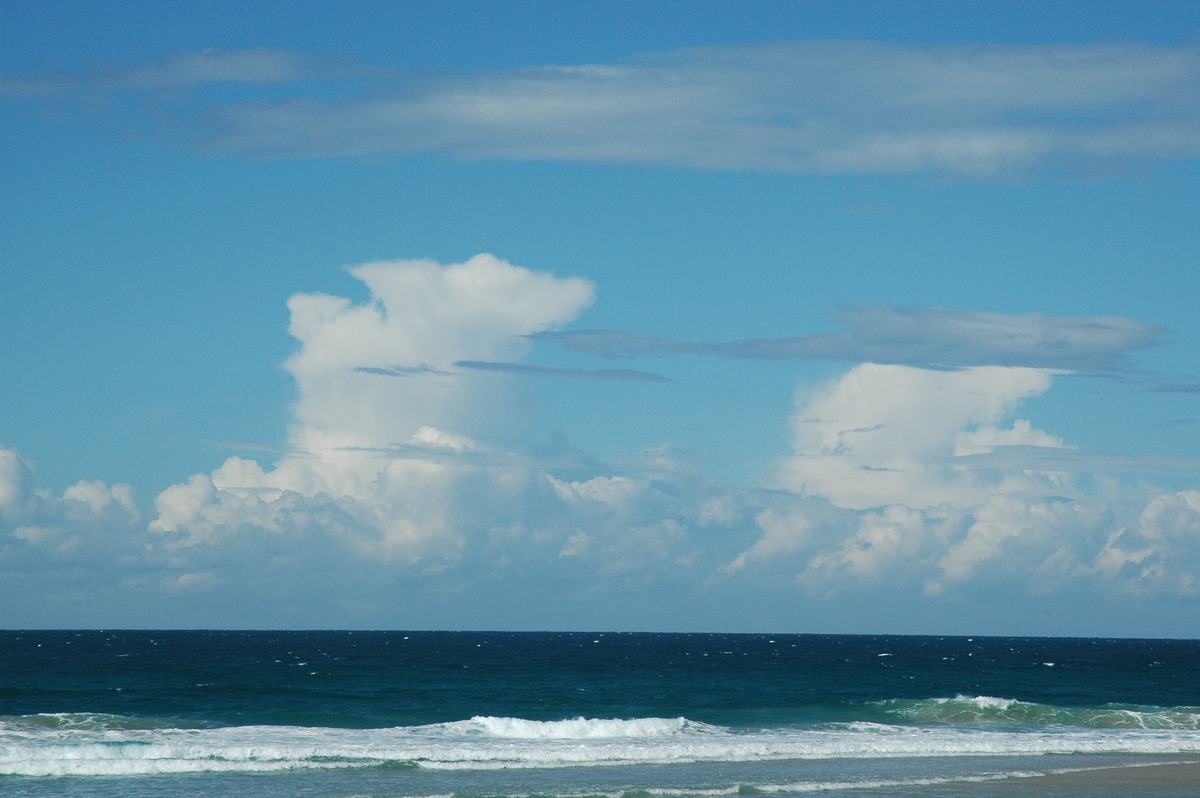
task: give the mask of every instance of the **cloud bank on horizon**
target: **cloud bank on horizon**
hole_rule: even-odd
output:
[[[964,179],[1022,179],[1038,173],[1103,174],[1133,166],[1200,157],[1200,46],[1131,43],[925,46],[830,40],[693,48],[647,55],[621,63],[547,66],[466,74],[422,73],[276,50],[214,50],[180,53],[134,67],[109,66],[88,72],[5,77],[0,91],[17,98],[109,94],[138,96],[159,115],[169,110],[190,120],[184,142],[210,152],[274,158],[338,157],[389,154],[440,153],[460,158],[591,162],[724,170],[830,174],[929,174]],[[206,87],[272,88],[271,98],[205,98]],[[158,96],[166,90],[196,92],[186,99]]]
[[[289,433],[291,449],[270,465],[238,457],[163,490],[145,517],[127,486],[81,481],[56,497],[36,487],[31,465],[13,449],[0,449],[0,561],[5,562],[6,592],[34,589],[32,583],[102,582],[97,593],[105,601],[230,595],[243,602],[271,601],[302,583],[313,598],[328,601],[332,574],[349,586],[409,579],[415,592],[434,582],[450,595],[473,586],[504,592],[533,584],[605,601],[614,593],[680,583],[750,590],[781,580],[814,597],[886,588],[931,597],[979,587],[1048,594],[1084,589],[1115,595],[1200,596],[1200,492],[1123,487],[1111,478],[1084,479],[1087,455],[1016,415],[1021,401],[1048,391],[1060,370],[1045,368],[1039,348],[1060,350],[1062,337],[1045,333],[1096,322],[989,314],[952,314],[958,337],[942,344],[976,365],[954,369],[863,362],[814,390],[801,391],[792,420],[792,453],[778,462],[773,483],[747,488],[715,483],[666,449],[650,450],[623,465],[604,464],[573,452],[534,455],[526,439],[529,380],[549,375],[518,367],[536,339],[578,319],[595,298],[591,282],[530,271],[484,253],[457,265],[418,260],[367,263],[348,270],[370,293],[363,303],[329,295],[297,294],[287,302],[298,349],[285,365],[299,389]],[[1116,332],[1083,345],[1081,363],[1101,363],[1145,342],[1151,329],[1128,320],[1104,319],[1099,326]],[[967,327],[981,334],[999,327],[1011,332],[1031,366],[1005,350],[989,365]],[[855,314],[856,335],[869,339],[872,322],[891,330],[893,312]],[[1029,452],[1082,453],[1074,469],[1047,467]],[[507,363],[505,368],[477,368],[480,362]],[[70,601],[69,588],[49,600]]]

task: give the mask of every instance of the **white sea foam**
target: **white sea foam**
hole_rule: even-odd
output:
[[[1024,725],[1032,727],[1070,727],[1124,729],[1161,729],[1200,730],[1200,707],[1177,707],[1173,708],[1113,705],[1102,707],[1063,707],[988,696],[959,696],[954,697],[917,700],[892,699],[878,703],[888,712],[906,720],[936,724],[993,724]]]
[[[580,718],[558,721],[538,721],[504,717],[477,716],[459,727],[474,727],[492,736],[503,738],[535,740],[618,738],[629,737],[657,737],[678,733],[686,730],[693,731],[710,730],[715,728],[680,717],[672,719],[657,718],[621,719],[594,719]]]
[[[8,720],[0,724],[0,774],[40,776],[73,775],[129,775],[207,771],[275,771],[300,768],[409,767],[468,770],[707,762],[748,762],[795,759],[847,759],[1065,754],[1200,754],[1200,729],[1045,728],[1033,731],[856,723],[833,728],[728,729],[682,719],[584,719],[543,722],[512,718],[477,717],[468,721],[386,729],[346,729],[272,726],[178,729],[50,727]]]
[[[952,699],[941,698],[933,699],[934,702],[943,705],[956,702],[968,704],[976,706],[982,709],[1003,711],[1012,707],[1017,701],[1013,699],[1009,699],[986,696],[966,697],[968,696],[959,695]]]

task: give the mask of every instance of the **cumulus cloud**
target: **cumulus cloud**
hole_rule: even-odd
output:
[[[209,623],[232,612],[249,623],[311,623],[316,610],[328,624],[449,622],[446,608],[461,604],[500,619],[524,595],[536,621],[560,603],[625,602],[628,613],[643,599],[703,600],[753,594],[777,601],[824,600],[880,589],[931,602],[981,589],[1029,596],[1077,589],[1096,596],[1200,596],[1200,493],[1124,485],[1106,476],[1077,480],[1078,473],[1123,461],[1079,451],[1020,415],[1021,402],[1051,390],[1055,370],[996,364],[951,370],[867,362],[797,396],[790,454],[777,463],[772,482],[738,490],[713,481],[666,446],[643,451],[614,466],[585,457],[542,458],[521,442],[520,427],[533,403],[521,361],[541,334],[576,320],[594,299],[590,282],[526,270],[488,254],[457,264],[404,260],[365,264],[349,270],[369,291],[365,300],[301,293],[288,301],[297,350],[285,365],[299,387],[288,448],[271,464],[234,456],[210,472],[187,476],[159,493],[147,518],[127,486],[81,481],[56,496],[37,487],[33,465],[14,451],[0,447],[0,613],[40,579],[47,605],[97,612],[98,624],[171,601],[180,622]],[[277,607],[280,615],[249,616],[246,607]]]
[[[1200,594],[1200,490],[1186,490],[1157,496],[1145,506],[1135,524],[1118,529],[1109,537],[1095,562],[1095,570],[1139,592],[1143,592],[1166,588],[1170,592],[1191,596]]]
[[[552,475],[545,464],[513,448],[531,402],[524,376],[561,376],[556,371],[514,363],[533,346],[532,334],[571,321],[593,301],[593,286],[584,280],[531,272],[486,254],[447,266],[430,261],[396,261],[366,264],[349,270],[369,288],[370,298],[359,305],[340,297],[300,294],[290,299],[291,332],[301,346],[285,365],[300,389],[289,437],[294,448],[269,468],[235,456],[209,475],[199,474],[162,492],[155,501],[157,516],[149,526],[167,549],[183,557],[257,540],[271,548],[283,541],[336,550],[336,557],[430,574],[454,567],[525,570],[531,561],[565,559],[590,562],[603,573],[630,572],[672,555],[689,511],[676,501],[685,480],[654,478],[661,465],[618,475],[594,475],[581,479]],[[627,380],[656,378],[643,372],[600,374],[567,375]],[[496,558],[470,566],[471,559],[491,549]],[[714,487],[702,487],[705,498],[720,494]]]
[[[82,480],[68,488],[58,497],[37,488],[33,467],[14,450],[0,447],[0,521],[14,538],[36,545],[52,545],[59,553],[78,549],[85,540],[81,529],[111,524],[127,527],[136,522],[139,517],[132,488],[125,484],[108,485],[99,481]]]
[[[798,567],[797,580],[814,592],[827,594],[850,590],[863,586],[887,585],[910,589],[921,582],[931,562],[955,540],[965,514],[947,507],[916,509],[902,505],[893,505],[865,512],[844,514],[847,531],[840,537],[827,539],[822,546],[815,548]]]
[[[273,157],[319,157],[438,152],[460,157],[640,164],[689,168],[823,174],[926,174],[985,179],[1019,177],[1044,170],[1090,172],[1200,155],[1200,50],[1195,45],[1155,46],[1134,43],[922,46],[855,41],[799,41],[756,45],[696,48],[649,55],[614,64],[555,65],[472,74],[418,73],[355,65],[354,82],[340,98],[298,90],[287,99],[212,100],[197,128],[207,131],[204,146],[214,152]],[[88,75],[5,79],[7,91],[27,93],[74,81],[123,90],[232,81],[286,83],[321,72],[336,78],[345,67],[318,66],[295,54],[273,51],[208,51],[168,55],[158,63]],[[373,73],[378,89],[364,94],[361,81]]]
[[[509,440],[528,401],[517,382],[481,372],[460,372],[456,362],[518,360],[532,347],[528,335],[571,321],[593,301],[593,286],[585,280],[533,273],[486,254],[447,267],[430,261],[400,261],[362,264],[349,271],[372,292],[369,302],[357,305],[337,296],[299,294],[289,299],[290,332],[300,343],[300,349],[286,362],[299,390],[290,442],[299,450],[319,452],[344,466],[363,460],[358,451],[409,443],[421,427],[428,426],[475,438]],[[379,373],[397,369],[395,364],[413,364],[403,369],[406,379],[383,379]],[[368,464],[360,476],[370,479],[372,466]]]
[[[935,596],[967,586],[1015,587],[1038,595],[1100,584],[1119,591],[1195,595],[1200,585],[1200,494],[1190,491],[1130,496],[1109,479],[1087,487],[1073,481],[1074,472],[1147,466],[1141,459],[1082,453],[1014,415],[1019,403],[1050,388],[1052,371],[1009,367],[981,367],[957,371],[936,371],[895,365],[863,364],[816,390],[802,393],[794,419],[794,453],[779,464],[778,483],[798,499],[787,512],[767,511],[757,515],[758,539],[722,567],[725,574],[790,572],[811,593],[828,596],[878,584]]]
[[[0,448],[0,506],[9,507],[22,503],[32,490],[33,476],[32,468],[13,450]]]
[[[936,563],[937,575],[926,583],[926,591],[940,593],[948,582],[963,582],[984,575],[989,583],[1008,581],[1014,573],[1023,576],[1032,587],[1042,589],[1053,583],[1066,578],[1098,553],[1100,532],[1114,523],[1111,512],[1103,502],[1044,498],[1032,500],[1027,497],[998,494],[989,497],[973,510],[964,533],[950,544]]]
[[[568,573],[583,565],[591,584],[653,582],[684,574],[708,583],[788,579],[813,594],[830,596],[869,586],[902,586],[930,597],[985,582],[1037,591],[1068,583],[1123,583],[1132,565],[1114,569],[1114,561],[1144,563],[1155,591],[1187,590],[1191,565],[1148,570],[1165,549],[1163,534],[1143,546],[1147,525],[1120,518],[1106,495],[1092,495],[1071,481],[1071,469],[1053,468],[1052,452],[1079,462],[1087,456],[1014,414],[1021,402],[1049,390],[1055,370],[1011,365],[977,366],[952,370],[864,362],[821,388],[803,393],[793,420],[794,454],[778,464],[775,492],[733,491],[711,482],[663,452],[627,467],[573,477],[496,445],[497,425],[478,424],[477,413],[512,421],[520,404],[500,401],[513,376],[545,375],[514,360],[536,340],[562,334],[550,328],[571,320],[591,301],[590,286],[526,272],[486,255],[468,262],[489,278],[508,273],[514,293],[460,291],[455,266],[402,261],[351,270],[373,291],[371,301],[357,306],[333,297],[293,297],[293,332],[303,345],[288,365],[301,388],[292,438],[298,450],[269,469],[239,458],[161,494],[153,526],[175,550],[227,544],[247,534],[335,541],[343,554],[425,573],[495,574]],[[1057,347],[1070,362],[1108,363],[1113,350],[1143,342],[1153,330],[1132,322],[858,308],[846,312],[850,331],[832,335],[847,347],[894,334],[918,353],[934,339],[914,318],[965,349],[991,335],[990,350],[1033,352]],[[522,313],[498,315],[488,304],[498,298]],[[350,381],[364,405],[345,404]],[[505,360],[465,360],[482,352]],[[516,296],[525,290],[541,295],[535,302]],[[483,390],[471,378],[492,379]]]
[[[297,542],[317,538],[346,556],[438,569],[459,559],[468,542],[495,528],[520,522],[518,507],[545,501],[553,489],[526,459],[497,447],[496,440],[511,440],[529,401],[520,384],[505,374],[478,373],[455,366],[463,359],[519,358],[532,346],[528,334],[570,321],[593,301],[593,288],[586,280],[533,273],[486,254],[447,267],[431,261],[398,261],[364,264],[349,271],[371,291],[369,300],[358,305],[336,296],[300,294],[290,298],[291,332],[301,346],[286,364],[299,389],[290,436],[294,449],[269,469],[235,456],[210,475],[197,475],[162,492],[155,501],[158,516],[150,525],[172,549],[224,546],[249,534]]]
[[[1157,326],[1118,317],[1079,317],[1032,314],[1018,315],[936,308],[853,305],[836,309],[832,316],[843,324],[843,330],[792,337],[721,342],[687,342],[664,337],[647,337],[614,330],[566,330],[537,334],[539,339],[557,342],[566,348],[613,359],[670,354],[710,355],[744,359],[816,359],[945,368],[992,365],[1080,371],[1111,369],[1123,366],[1125,352],[1153,345],[1162,331]]]
[[[116,590],[124,579],[146,568],[160,565],[146,549],[147,533],[130,485],[82,480],[57,495],[38,487],[33,466],[16,451],[0,446],[0,623],[14,624],[16,610],[35,602],[35,613],[84,604],[103,591]]]
[[[779,482],[791,490],[821,496],[837,505],[861,510],[893,504],[921,508],[945,505],[961,508],[979,505],[990,495],[1036,489],[1024,473],[1003,473],[994,479],[956,467],[954,457],[991,451],[999,444],[1062,447],[1063,442],[1019,419],[1003,426],[1020,400],[1041,394],[1050,387],[1051,374],[1043,370],[1005,367],[980,367],[958,371],[940,371],[864,363],[804,400],[793,419],[795,454],[780,465]]]

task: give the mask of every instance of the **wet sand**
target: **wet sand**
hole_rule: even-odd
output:
[[[1122,794],[1152,795],[1177,795],[1200,796],[1200,762],[1179,763],[1113,768],[1065,774],[1057,774],[1045,777],[1042,782],[1048,785],[1064,782],[1092,785],[1099,789],[1118,791]]]
[[[965,794],[1004,797],[1017,795],[1040,798],[1081,798],[1085,796],[1099,798],[1115,798],[1119,796],[1138,796],[1158,798],[1197,798],[1200,794],[1200,761],[1187,760],[1178,762],[1110,767],[1049,774],[1044,776],[1008,779],[991,785],[980,793],[970,788]]]

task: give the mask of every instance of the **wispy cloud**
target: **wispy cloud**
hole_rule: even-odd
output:
[[[454,366],[469,370],[495,372],[534,377],[595,379],[609,381],[625,381],[670,383],[675,381],[663,375],[646,371],[626,369],[589,369],[546,367],[526,364],[476,361],[455,361]]]
[[[951,466],[975,469],[991,469],[1011,471],[1028,470],[1047,472],[1178,475],[1200,477],[1200,459],[1149,455],[1135,455],[1107,452],[1094,452],[1070,448],[1026,445],[997,446],[991,452],[961,455],[947,461]]]
[[[1136,164],[1200,157],[1200,47],[1129,44],[911,46],[857,41],[798,41],[762,45],[699,48],[649,55],[614,64],[556,65],[472,74],[404,73],[387,66],[330,66],[293,53],[255,50],[173,54],[152,65],[39,78],[9,76],[3,83],[9,92],[29,93],[72,84],[126,91],[223,83],[287,83],[322,74],[339,80],[353,72],[353,86],[324,86],[319,94],[291,90],[289,98],[243,96],[241,101],[213,100],[197,128],[207,132],[201,145],[217,153],[292,158],[435,152],[466,158],[641,164],[701,169],[834,174],[924,174],[969,178],[1019,178],[1043,171],[1092,174]]]
[[[1176,383],[1160,384],[1147,389],[1149,392],[1170,393],[1200,394],[1200,383],[1192,382],[1180,382]]]
[[[465,157],[638,163],[710,169],[806,173],[932,173],[977,177],[1017,175],[1040,167],[1197,157],[1200,153],[1200,48],[1124,45],[911,47],[854,41],[808,41],[749,47],[702,48],[655,55],[625,64],[538,68],[481,75],[415,79],[403,94],[349,102],[300,101],[229,106],[221,111],[222,126],[208,143],[213,149],[285,157],[438,151]]]
[[[452,372],[436,368],[427,364],[421,364],[413,366],[371,367],[365,366],[354,367],[355,372],[386,376],[401,377],[425,375],[442,376],[449,376]]]
[[[843,330],[792,337],[753,339],[729,342],[687,342],[665,337],[646,337],[615,330],[548,331],[533,335],[537,339],[555,342],[569,349],[611,359],[668,354],[697,354],[746,359],[817,359],[947,368],[993,365],[1085,371],[1119,368],[1130,350],[1152,346],[1162,330],[1157,326],[1118,317],[1047,316],[1040,314],[1013,315],[949,309],[854,305],[836,309],[832,316],[844,324]]]
[[[295,81],[332,69],[327,59],[316,59],[289,51],[258,49],[230,50],[207,49],[202,51],[178,52],[147,64],[135,65],[101,64],[86,72],[72,73],[61,72],[30,77],[0,76],[0,93],[33,96],[75,91],[145,90],[201,86],[211,84],[271,84]]]

